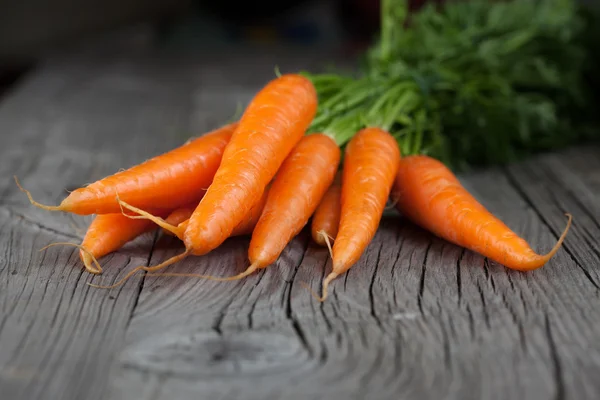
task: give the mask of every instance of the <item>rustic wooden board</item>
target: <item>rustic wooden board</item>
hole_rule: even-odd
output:
[[[134,278],[123,288],[110,293],[94,290],[85,284],[91,279],[81,268],[74,247],[55,247],[41,254],[38,249],[54,241],[80,242],[81,234],[76,232],[84,228],[90,219],[40,211],[30,206],[11,180],[15,173],[41,202],[56,203],[65,195],[65,189],[76,187],[139,161],[152,154],[183,141],[190,107],[190,92],[184,84],[161,83],[160,74],[144,77],[136,71],[111,63],[96,66],[92,64],[68,65],[58,63],[46,66],[32,76],[0,105],[0,124],[2,132],[2,173],[5,178],[1,185],[0,225],[2,230],[0,269],[0,387],[5,398],[60,398],[65,399],[100,398],[107,381],[106,373],[116,352],[120,347],[140,290],[141,277]],[[105,258],[105,280],[113,280],[122,268],[148,262],[154,235],[145,235],[122,252]],[[166,129],[180,134],[165,136]]]
[[[519,164],[477,172],[461,178],[478,198],[540,251],[548,251],[566,222],[564,212],[571,212],[576,220],[564,248],[545,268],[528,273],[513,272],[434,237],[396,215],[384,218],[375,239],[358,264],[335,282],[329,302],[318,304],[302,286],[303,281],[318,291],[322,277],[331,267],[326,251],[312,244],[306,231],[295,238],[275,265],[243,281],[222,283],[185,278],[136,276],[120,289],[100,290],[89,288],[84,282],[112,283],[138,264],[157,263],[182,250],[174,239],[146,235],[104,261],[106,274],[93,278],[82,272],[73,248],[54,248],[40,254],[37,249],[55,240],[80,240],[71,223],[83,228],[88,220],[30,208],[8,177],[16,173],[41,202],[55,203],[64,196],[64,188],[73,188],[177,145],[189,134],[212,128],[232,116],[238,103],[244,103],[271,74],[276,59],[283,69],[311,67],[302,57],[290,57],[285,65],[276,56],[257,56],[251,64],[227,63],[231,55],[210,62],[126,56],[110,59],[58,60],[38,70],[0,104],[0,130],[12,133],[2,137],[0,172],[7,178],[0,185],[0,303],[0,388],[10,399],[148,399],[364,399],[422,398],[427,399],[594,399],[600,397],[600,210],[600,148],[586,147],[538,157]],[[235,238],[207,256],[190,258],[168,270],[228,275],[245,269],[248,238]]]

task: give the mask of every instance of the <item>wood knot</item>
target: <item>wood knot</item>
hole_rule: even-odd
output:
[[[121,357],[121,362],[124,367],[148,372],[167,373],[183,378],[198,379],[205,378],[250,376],[269,375],[298,367],[305,363],[309,357],[306,349],[295,335],[289,335],[267,332],[243,332],[221,336],[213,332],[176,332],[172,331],[150,336],[126,349]]]

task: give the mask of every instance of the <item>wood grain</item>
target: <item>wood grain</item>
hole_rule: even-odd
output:
[[[317,303],[302,284],[319,291],[322,278],[331,267],[327,251],[313,244],[307,231],[295,238],[274,265],[244,280],[224,283],[188,278],[137,275],[123,287],[106,291],[87,287],[88,275],[82,272],[72,248],[56,248],[40,254],[37,249],[54,240],[77,240],[78,234],[69,228],[71,217],[34,210],[8,179],[0,184],[0,255],[0,389],[15,399],[179,399],[195,398],[232,399],[591,399],[600,398],[600,256],[597,249],[600,232],[600,160],[591,146],[536,157],[524,162],[460,177],[474,195],[540,252],[548,251],[566,223],[565,212],[572,212],[575,222],[563,248],[545,268],[527,273],[512,271],[430,235],[393,212],[381,222],[379,231],[358,264],[334,282],[329,302]],[[6,176],[16,173],[41,201],[55,204],[64,194],[64,187],[74,187],[183,142],[186,134],[211,128],[232,116],[238,103],[244,103],[271,75],[275,56],[257,56],[249,66],[233,62],[234,54],[211,60],[120,57],[101,61],[84,58],[50,64],[34,73],[0,105],[0,128],[14,133],[3,138],[1,171]],[[107,273],[93,282],[112,283],[136,265],[158,263],[183,250],[175,238],[147,236],[104,260]],[[229,239],[222,247],[203,257],[191,257],[167,270],[229,276],[246,269],[248,238]],[[296,56],[285,58],[282,69],[308,68],[314,61]]]
[[[43,211],[31,207],[10,178],[15,173],[41,203],[57,203],[65,194],[65,188],[74,188],[130,165],[184,140],[189,106],[189,91],[182,85],[161,84],[156,73],[152,80],[110,62],[93,65],[70,65],[50,64],[35,73],[0,105],[0,128],[4,133],[2,137],[2,174],[6,178],[1,184],[0,227],[2,240],[0,244],[0,386],[4,397],[14,399],[100,399],[107,381],[107,370],[122,341],[138,298],[142,276],[133,279],[123,287],[110,293],[92,289],[85,282],[112,282],[123,268],[148,263],[155,235],[145,235],[121,252],[102,259],[106,273],[98,280],[83,272],[74,247],[54,247],[42,253],[37,250],[54,241],[80,242],[82,230],[91,219]],[[164,136],[167,128],[180,135]]]

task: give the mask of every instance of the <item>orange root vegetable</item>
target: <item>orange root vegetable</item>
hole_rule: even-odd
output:
[[[57,206],[46,206],[35,201],[29,192],[22,188],[15,178],[20,189],[25,192],[33,205],[51,211],[63,211],[81,215],[119,213],[121,209],[116,199],[117,195],[125,202],[143,209],[172,209],[198,200],[206,188],[210,185],[219,166],[226,146],[238,125],[233,123],[206,134],[184,145],[125,170],[73,191]]]
[[[241,278],[259,269],[264,268],[275,262],[292,238],[296,236],[304,227],[313,213],[327,189],[333,181],[341,156],[339,148],[334,140],[324,134],[312,134],[304,137],[292,151],[283,163],[274,180],[262,214],[253,232],[248,254],[251,265],[246,271],[229,279]]]
[[[180,227],[179,225],[185,222],[187,227],[187,221],[193,213],[194,210],[198,203],[192,204],[176,209],[169,214],[165,220],[165,223],[171,225],[180,229],[183,235],[184,227]],[[162,228],[163,233],[172,236],[176,235],[170,230]]]
[[[336,178],[325,194],[312,217],[311,230],[311,234],[314,241],[321,246],[326,246],[328,241],[335,239],[338,231],[341,211],[341,179],[339,173]]]
[[[251,265],[247,270],[237,275],[223,278],[194,274],[184,275],[223,281],[240,279],[249,275],[259,269],[265,268],[275,262],[289,242],[294,237],[302,230],[317,207],[321,199],[334,179],[341,158],[340,149],[334,140],[324,134],[312,134],[302,138],[283,163],[276,176],[269,191],[264,208],[253,231],[248,254]],[[180,276],[180,274],[167,274],[171,276]]]
[[[90,225],[85,235],[81,245],[70,243],[54,243],[44,248],[56,245],[70,245],[78,247],[80,257],[87,271],[93,274],[102,274],[102,269],[97,260],[98,259],[121,248],[125,244],[142,234],[151,231],[157,227],[152,221],[141,219],[132,219],[127,216],[120,214],[104,214],[96,216]]]
[[[255,96],[246,109],[233,136],[225,150],[221,164],[215,175],[213,182],[191,217],[185,232],[184,242],[187,248],[192,254],[201,255],[219,246],[248,213],[254,199],[260,198],[265,188],[275,175],[286,157],[300,140],[316,114],[317,98],[315,88],[308,79],[299,75],[289,73],[271,81]]]
[[[267,188],[259,200],[251,208],[248,215],[236,226],[232,232],[231,237],[247,235],[251,234],[260,217],[268,197],[269,189]],[[183,240],[183,236],[188,223],[188,219],[175,226],[169,226],[166,221],[159,217],[121,202],[123,207],[140,214],[147,218],[145,221],[162,226],[165,231]],[[88,285],[99,288],[111,288],[121,285],[135,273],[141,270],[149,272],[157,271],[164,267],[161,265],[148,267],[143,266],[135,268],[116,284],[109,286],[101,286],[90,284]],[[206,278],[216,280],[231,280],[228,278],[219,278],[196,274],[176,273],[165,273],[155,274],[151,273],[150,276],[177,276]],[[174,257],[177,261],[181,260],[189,254],[186,252]],[[185,213],[182,208],[181,215]],[[126,219],[131,217],[124,216]],[[139,219],[134,220],[139,222]]]
[[[259,201],[254,204],[250,210],[248,215],[233,229],[231,237],[247,235],[251,234],[259,219],[267,199],[268,190],[266,190],[261,197]],[[185,208],[186,209],[175,210],[179,212],[177,219],[183,218],[186,214],[188,217],[178,224],[171,224],[177,226],[177,236],[183,240],[183,236],[188,223],[189,223],[189,218],[193,212],[193,209]],[[173,222],[177,222],[174,216],[173,218],[172,217]],[[164,231],[173,234],[172,232],[165,229]],[[165,222],[169,223],[169,217]]]
[[[392,196],[399,211],[412,221],[443,239],[476,252],[509,268],[521,271],[527,271],[542,267],[560,248],[571,224],[572,218],[569,213],[566,227],[554,247],[546,255],[540,255],[533,251],[526,241],[520,237],[484,208],[462,185],[453,173],[439,161],[426,156],[409,156],[402,160],[395,180]]]
[[[378,128],[365,128],[356,134],[350,141],[346,149],[342,177],[341,211],[339,228],[332,251],[333,263],[332,272],[323,280],[323,292],[320,301],[324,301],[327,296],[328,287],[331,281],[351,268],[359,259],[375,234],[379,224],[397,172],[400,160],[400,153],[396,140],[387,132]]]
[[[284,160],[303,136],[313,119],[317,108],[317,93],[310,80],[298,74],[288,74],[270,81],[252,100],[246,109],[234,133],[226,147],[219,167],[211,184],[189,220],[184,232],[183,239],[186,249],[183,253],[152,267],[138,267],[142,270],[153,272],[184,259],[189,255],[204,255],[222,244],[249,213],[256,200],[264,194],[265,189],[277,172]],[[177,232],[177,228],[164,224],[160,227]]]

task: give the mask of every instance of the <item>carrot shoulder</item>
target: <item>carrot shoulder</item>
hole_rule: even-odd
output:
[[[571,223],[571,215],[565,229],[555,246],[548,254],[540,255],[533,251],[527,242],[510,229],[501,221],[484,208],[463,186],[452,172],[439,161],[427,156],[412,156],[402,159],[395,182],[392,195],[400,212],[417,224],[448,241],[476,252],[509,268],[522,271],[532,270],[543,266],[559,249],[567,233]]]
[[[202,136],[184,145],[125,170],[73,191],[57,206],[45,206],[35,202],[29,193],[24,189],[33,205],[52,211],[63,211],[81,215],[97,214],[120,213],[121,209],[116,197],[134,206],[144,209],[172,209],[199,200],[203,192],[210,185],[220,163],[225,148],[238,124],[232,123]]]

